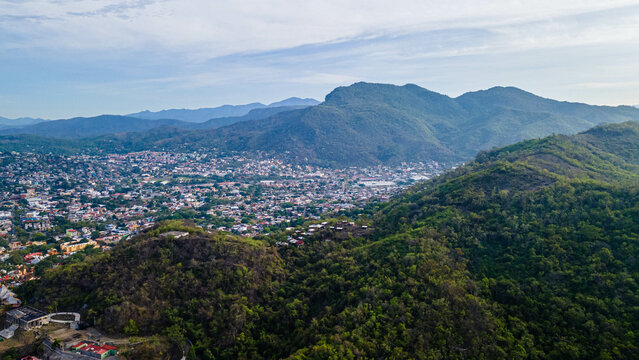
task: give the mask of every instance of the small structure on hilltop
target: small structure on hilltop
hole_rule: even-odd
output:
[[[48,315],[50,323],[69,324],[71,329],[78,329],[79,323],[81,319],[81,315],[79,313],[71,312],[61,312],[57,313],[52,313]]]
[[[48,314],[44,312],[34,308],[27,306],[23,306],[16,309],[11,310],[6,313],[6,321],[7,325],[18,325],[19,328],[23,330],[31,330],[42,326],[48,324],[50,319]]]
[[[100,345],[96,343],[88,341],[83,341],[71,346],[71,351],[75,352],[95,358],[99,359],[103,359],[107,357],[117,355],[117,347],[108,344]]]
[[[176,239],[189,235],[189,233],[188,232],[174,231],[168,231],[170,232],[166,232],[159,235],[162,237],[166,237],[164,238],[171,236]]]

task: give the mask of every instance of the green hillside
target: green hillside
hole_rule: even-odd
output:
[[[417,237],[434,229],[445,238],[449,248],[459,252],[467,261],[470,277],[481,289],[481,298],[492,305],[493,312],[502,322],[508,338],[523,349],[529,358],[634,358],[638,349],[635,335],[639,326],[639,265],[636,260],[639,254],[639,122],[599,127],[573,137],[557,136],[524,142],[479,155],[475,162],[435,181],[422,184],[389,204],[375,218],[386,235],[399,233]]]
[[[211,132],[209,141],[218,147],[236,150],[261,150],[287,154],[294,159],[340,166],[363,165],[432,159],[443,162],[465,161],[475,156],[479,151],[510,144],[526,139],[543,137],[554,133],[573,134],[599,124],[639,120],[639,111],[631,107],[605,107],[563,102],[542,98],[516,88],[497,88],[465,94],[457,98],[452,98],[412,85],[398,86],[382,84],[357,83],[348,87],[341,87],[328,94],[324,103],[301,111],[281,113],[266,120],[240,123]]]
[[[631,359],[639,352],[639,122],[601,126],[574,136],[555,136],[523,142],[480,154],[476,160],[450,173],[414,187],[380,208],[367,222],[369,234],[350,230],[346,233],[321,232],[302,247],[274,247],[279,234],[261,241],[217,235],[194,234],[177,240],[156,236],[178,224],[167,224],[88,261],[51,270],[39,280],[19,288],[20,297],[43,308],[55,302],[63,309],[78,309],[87,303],[86,316],[111,333],[167,334],[177,342],[187,338],[194,343],[190,358],[207,359],[357,359],[361,358],[422,359]]]
[[[563,102],[543,98],[516,88],[500,87],[468,93],[454,99],[413,85],[400,86],[381,84],[357,83],[350,86],[335,88],[320,105],[295,110],[291,107],[276,107],[256,110],[242,117],[214,119],[207,122],[196,124],[172,120],[146,120],[112,117],[100,117],[95,121],[80,119],[56,121],[33,125],[30,133],[41,136],[86,137],[62,146],[47,138],[24,136],[0,136],[0,150],[31,149],[41,152],[123,152],[145,150],[186,151],[208,151],[212,149],[227,151],[260,151],[284,157],[291,161],[340,167],[359,166],[430,160],[446,163],[453,163],[470,160],[480,151],[553,134],[574,134],[600,124],[639,120],[639,109],[625,106],[609,107]],[[10,129],[0,133],[15,134],[25,129]]]
[[[78,118],[59,120],[41,122],[36,124],[22,127],[0,130],[0,134],[5,135],[32,135],[50,138],[89,138],[109,134],[147,131],[161,126],[184,127],[190,124],[179,120],[166,119],[156,120],[141,119],[130,117],[111,115],[102,115],[97,117],[85,118]]]

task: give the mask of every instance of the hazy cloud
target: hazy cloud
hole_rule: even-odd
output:
[[[96,16],[101,16],[114,15],[121,18],[130,19],[130,11],[133,10],[143,9],[148,6],[160,2],[157,0],[139,0],[135,1],[131,0],[117,3],[109,4],[95,10],[81,12],[77,12],[71,11],[67,12],[68,15],[89,17]]]
[[[167,51],[191,50],[196,54],[207,57],[221,56],[239,52],[265,51],[293,47],[306,44],[342,41],[367,34],[376,36],[455,28],[472,28],[513,27],[517,24],[539,21],[552,28],[554,18],[614,9],[637,4],[632,1],[552,1],[540,0],[533,3],[508,0],[484,2],[461,0],[443,2],[439,1],[385,0],[354,1],[350,0],[330,0],[307,2],[284,0],[246,0],[242,1],[216,0],[170,0],[164,1],[148,0],[126,1],[117,0],[13,1],[0,1],[0,15],[13,17],[13,21],[6,19],[0,22],[6,32],[32,38],[33,46],[41,47],[101,49],[105,47],[124,50],[141,47]],[[39,26],[21,26],[20,18],[49,19]],[[544,37],[534,37],[534,41],[543,41]]]
[[[639,1],[552,0],[525,1],[511,0],[478,1],[474,0],[427,1],[421,0],[335,0],[313,1],[271,0],[131,0],[0,0],[0,95],[9,101],[2,115],[62,116],[104,112],[133,112],[141,108],[212,106],[227,102],[274,101],[291,95],[321,97],[334,87],[361,80],[399,83],[410,82],[451,94],[500,84],[521,86],[548,96],[599,103],[639,103],[639,90],[629,91],[627,77],[639,76]]]

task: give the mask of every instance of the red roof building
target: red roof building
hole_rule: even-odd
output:
[[[72,351],[76,352],[96,358],[103,359],[109,356],[113,356],[117,354],[117,348],[114,346],[106,344],[100,346],[96,343],[88,341],[84,341],[76,344],[71,347]]]

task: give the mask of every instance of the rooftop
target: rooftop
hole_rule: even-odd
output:
[[[167,232],[160,234],[160,236],[165,237],[173,236],[175,239],[180,238],[188,235],[189,234],[188,232],[174,231],[171,231]]]
[[[71,348],[77,351],[81,350],[84,351],[93,353],[101,355],[111,350],[118,350],[115,346],[107,344],[101,345],[101,346],[96,343],[89,341],[82,341],[72,346]]]
[[[47,316],[47,313],[31,307],[27,306],[23,306],[13,310],[7,311],[7,315],[27,322],[43,317]]]

